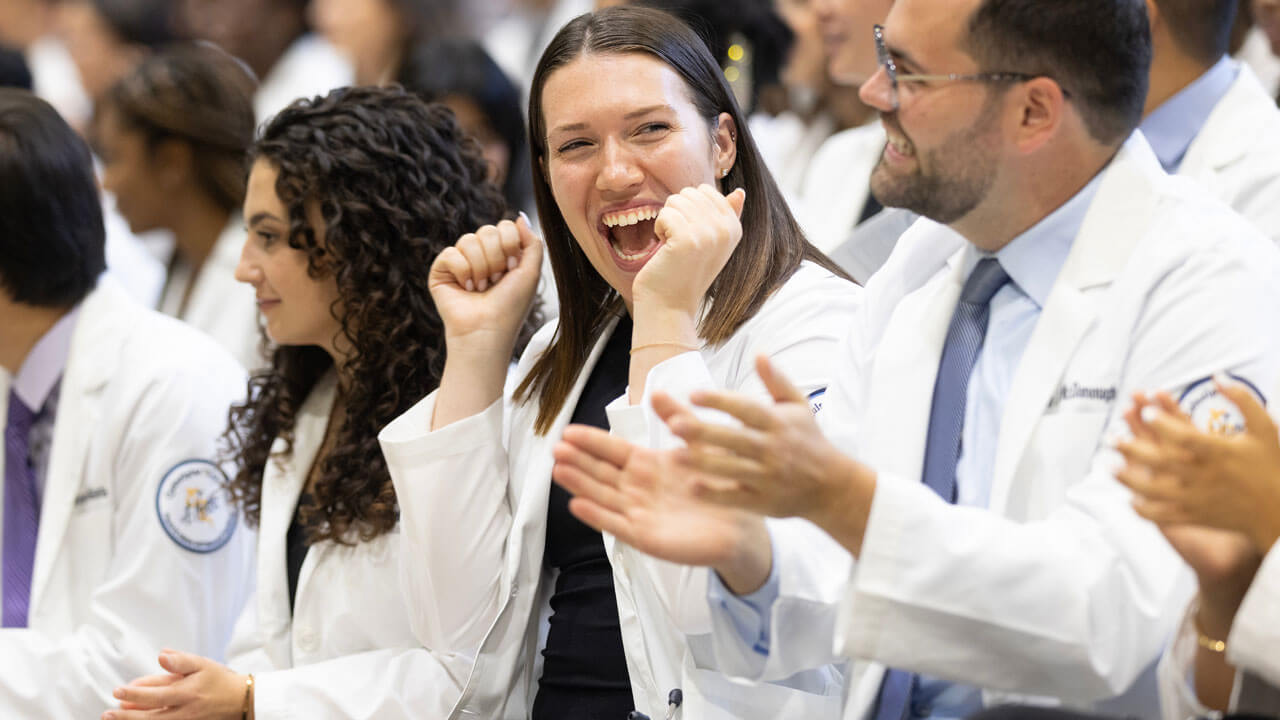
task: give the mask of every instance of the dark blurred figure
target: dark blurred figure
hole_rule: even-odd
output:
[[[0,87],[14,87],[28,90],[32,90],[32,77],[24,57],[21,52],[7,48],[0,47]]]
[[[60,27],[86,93],[95,103],[111,85],[130,72],[151,52],[183,39],[177,28],[173,0],[65,0],[60,7]]]
[[[350,59],[353,65],[356,85],[386,85],[396,78],[414,47],[435,38],[466,36],[467,30],[463,23],[458,0],[314,0],[312,8],[317,30]]]
[[[352,78],[351,66],[328,42],[310,32],[307,19],[309,0],[163,0],[179,4],[182,23],[195,37],[215,43],[247,64],[259,79],[259,88],[254,101],[256,120],[264,122],[297,98],[325,94],[332,88],[350,85]]]
[[[443,103],[454,112],[462,129],[479,142],[491,171],[491,180],[502,189],[508,205],[513,210],[530,208],[532,203],[529,155],[523,122],[520,92],[477,41],[458,38],[443,38],[412,47],[395,80],[426,100]]]

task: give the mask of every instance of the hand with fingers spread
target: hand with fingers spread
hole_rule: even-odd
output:
[[[139,678],[113,691],[113,696],[120,701],[120,708],[104,712],[101,720],[240,720],[245,708],[248,676],[236,673],[216,662],[201,656],[165,649],[159,656],[159,663],[166,673]]]
[[[519,332],[532,305],[541,271],[542,244],[523,215],[516,221],[503,221],[494,226],[485,226],[460,238],[456,245],[441,252],[432,264],[429,277],[430,293],[445,326],[447,354],[432,422],[432,428],[439,428],[481,411],[501,396],[507,370]]]
[[[1229,436],[1199,431],[1168,394],[1162,393],[1150,400],[1139,396],[1126,418],[1134,434],[1134,440],[1117,444],[1128,463],[1116,476],[1135,492],[1135,507],[1139,514],[1163,526],[1195,525],[1242,533],[1250,539],[1259,555],[1268,552],[1280,536],[1280,442],[1275,424],[1247,387],[1233,382],[1218,382],[1218,390],[1239,409],[1246,423],[1243,432]]]
[[[598,429],[582,426],[569,426],[554,451],[556,462],[552,477],[574,496],[569,506],[571,512],[589,526],[611,534],[640,551],[668,562],[714,568],[728,587],[740,595],[758,589],[768,577],[771,567],[770,538],[760,515],[708,504],[690,495],[689,486],[679,481],[684,470],[675,465],[673,454],[638,447]]]
[[[696,405],[724,412],[741,422],[740,427],[709,423],[698,418],[694,413],[662,393],[654,396],[654,408],[675,435],[686,441],[688,447],[675,453],[695,496],[715,503],[776,517],[803,517],[816,524],[856,555],[860,550],[876,482],[875,472],[838,451],[822,434],[803,395],[773,368],[767,357],[759,357],[756,364],[759,375],[772,396],[774,403],[762,403],[738,394],[726,392],[696,392],[690,399]]]

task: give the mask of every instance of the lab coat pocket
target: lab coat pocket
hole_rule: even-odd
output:
[[[685,704],[679,717],[700,720],[744,720],[756,718],[769,718],[773,720],[838,720],[842,715],[843,684],[838,681],[828,682],[822,692],[816,693],[772,683],[752,684],[732,680],[721,673],[711,670],[693,668],[686,671],[684,692]],[[803,673],[809,675],[820,670]]]

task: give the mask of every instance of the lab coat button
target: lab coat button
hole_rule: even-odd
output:
[[[308,627],[302,627],[297,630],[297,643],[300,650],[306,653],[313,653],[317,650],[318,640],[315,631]]]

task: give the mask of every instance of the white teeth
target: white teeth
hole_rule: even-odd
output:
[[[603,224],[607,227],[622,227],[634,225],[640,222],[656,219],[658,212],[657,208],[650,207],[637,210],[622,211],[608,214],[602,218]]]

